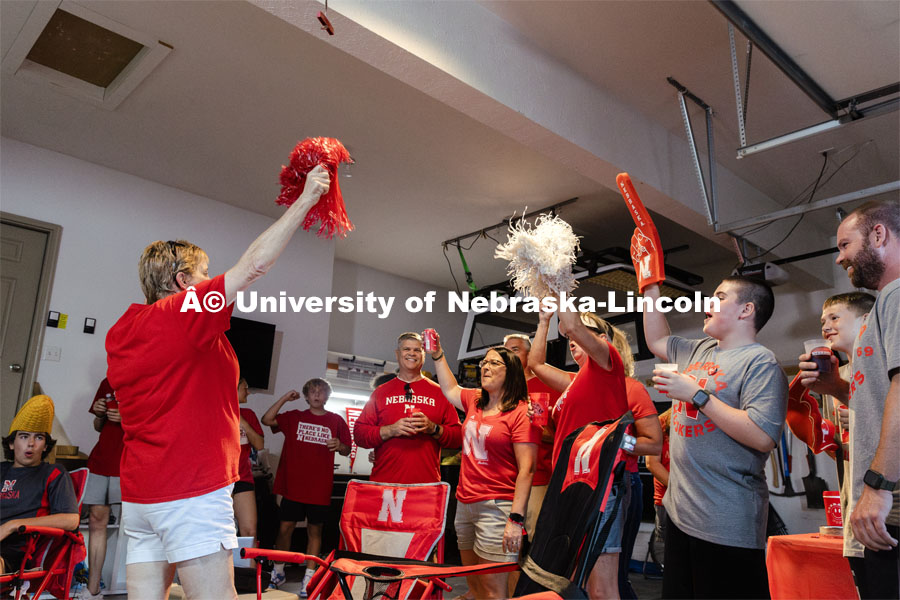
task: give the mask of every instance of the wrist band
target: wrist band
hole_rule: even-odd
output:
[[[514,525],[520,528],[522,536],[525,537],[527,536],[527,532],[525,528],[524,523],[520,523],[515,521],[511,518],[507,520],[509,523]]]
[[[439,356],[436,357],[432,356],[432,359],[435,361],[439,360],[444,357],[444,351],[442,350]]]
[[[441,425],[437,424],[436,425],[434,430],[431,434],[431,436],[436,438],[440,437],[441,433],[442,433],[442,429]]]

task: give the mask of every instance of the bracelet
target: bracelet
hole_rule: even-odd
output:
[[[523,525],[525,521],[525,517],[519,513],[515,513],[511,512],[509,515],[509,521],[519,525]]]
[[[436,357],[432,356],[432,359],[435,361],[439,360],[444,357],[444,351],[442,350],[439,356]]]
[[[430,434],[430,435],[435,438],[439,438],[441,436],[442,432],[442,426],[436,423],[434,431]]]

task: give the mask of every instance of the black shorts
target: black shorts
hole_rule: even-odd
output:
[[[305,520],[310,524],[323,524],[326,520],[328,516],[330,507],[326,505],[305,504],[293,501],[286,498],[282,498],[279,513],[279,517],[281,521],[301,521]]]
[[[233,496],[239,493],[246,492],[251,492],[255,490],[255,484],[251,482],[243,481],[237,481],[234,485],[232,495]]]

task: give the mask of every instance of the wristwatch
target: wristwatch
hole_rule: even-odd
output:
[[[691,399],[691,401],[697,409],[702,409],[709,400],[711,394],[704,389],[699,389]]]
[[[865,472],[863,480],[865,484],[874,489],[879,490],[894,491],[897,487],[897,481],[892,481],[888,480],[880,473],[879,473],[870,469]]]

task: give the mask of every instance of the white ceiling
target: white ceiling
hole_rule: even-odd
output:
[[[284,209],[274,206],[279,168],[298,139],[315,135],[335,136],[347,144],[357,162],[340,182],[356,231],[336,243],[337,257],[435,285],[453,286],[439,242],[495,224],[516,211],[533,210],[576,196],[582,199],[562,212],[593,249],[626,244],[631,224],[616,192],[556,162],[332,46],[325,34],[311,35],[246,2],[82,1],[77,3],[124,25],[154,35],[175,49],[115,111],[105,111],[54,90],[4,73],[0,93],[2,135],[275,217]],[[817,177],[822,160],[817,151],[831,146],[841,153],[832,160],[835,166],[861,147],[857,156],[817,194],[816,199],[899,179],[897,112],[750,159],[736,160],[737,131],[725,19],[709,3],[693,1],[649,2],[522,2],[482,2],[543,50],[676,134],[684,136],[672,89],[664,78],[673,75],[714,107],[718,161],[754,187],[784,205]],[[836,97],[896,81],[900,70],[898,2],[749,3],[758,22],[791,23],[789,46],[781,30],[769,32]],[[826,120],[825,116],[757,51],[753,60],[747,130],[753,142]],[[672,263],[688,269],[729,257],[700,220],[693,231],[660,217],[660,230],[667,247],[688,243],[692,250],[672,256]],[[4,57],[34,4],[32,0],[0,1],[0,43]],[[491,259],[494,243],[481,239],[466,256],[480,286],[501,281],[505,266]],[[818,217],[823,227],[833,227],[833,214]],[[844,38],[867,41],[848,50]],[[454,270],[460,278],[458,257],[450,255]],[[738,35],[742,60],[745,40]]]

